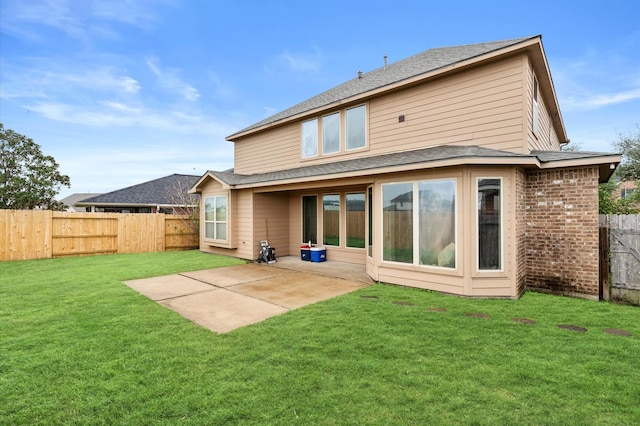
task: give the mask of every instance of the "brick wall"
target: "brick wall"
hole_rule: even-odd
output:
[[[517,267],[516,272],[516,287],[517,295],[520,296],[526,289],[526,175],[523,169],[515,169],[516,200],[516,260]]]
[[[597,298],[599,282],[598,277],[599,257],[598,248],[598,180],[599,176],[597,167],[584,167],[580,168],[528,172],[526,176],[526,284],[528,289],[588,298]]]

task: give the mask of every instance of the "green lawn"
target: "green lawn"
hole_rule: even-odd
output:
[[[531,293],[518,300],[474,300],[379,284],[335,299],[302,308],[220,336],[195,325],[125,286],[122,280],[235,264],[237,260],[192,252],[121,255],[0,263],[0,424],[213,424],[488,424],[637,424],[640,420],[640,308]],[[631,331],[631,338],[603,332],[606,327]],[[562,323],[588,328],[586,334],[557,327]],[[536,320],[536,324],[513,323],[515,317]],[[488,314],[488,319],[467,314]]]

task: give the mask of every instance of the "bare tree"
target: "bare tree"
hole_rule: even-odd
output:
[[[185,228],[199,236],[200,208],[200,199],[198,194],[190,194],[189,191],[193,183],[190,176],[184,176],[184,179],[176,179],[167,189],[167,197],[173,206],[174,213],[180,215]]]

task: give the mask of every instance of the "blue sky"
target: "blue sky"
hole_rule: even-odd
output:
[[[0,120],[5,126],[30,137],[59,162],[61,172],[70,176],[72,188],[62,188],[61,197],[77,192],[107,192],[174,173],[202,175],[207,169],[224,170],[233,166],[233,146],[224,138],[240,129],[356,76],[358,69],[366,72],[382,66],[385,53],[391,63],[433,47],[486,42],[541,34],[568,135],[582,150],[611,151],[618,134],[635,132],[640,119],[640,3],[631,1],[539,1],[527,3],[510,1],[332,1],[317,2],[283,1],[141,0],[1,0],[0,5]]]

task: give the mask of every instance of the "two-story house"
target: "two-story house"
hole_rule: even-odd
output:
[[[518,297],[527,288],[590,297],[598,296],[598,183],[607,180],[621,159],[617,154],[560,151],[567,137],[540,36],[526,38],[432,49],[367,73],[353,73],[355,78],[231,135],[227,139],[235,144],[234,171],[208,171],[190,191],[201,194],[201,250],[255,260],[260,240],[268,239],[279,255],[298,255],[301,243],[310,241],[326,247],[327,259],[362,264],[373,280],[470,296]]]

